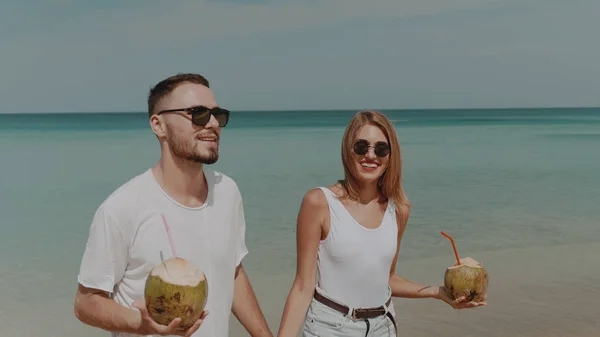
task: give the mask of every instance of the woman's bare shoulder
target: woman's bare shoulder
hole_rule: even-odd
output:
[[[320,189],[322,188],[312,188],[305,193],[302,203],[305,205],[312,207],[321,207],[327,204],[326,197],[324,193],[325,192]]]
[[[313,228],[313,225],[317,225],[321,227],[326,217],[329,207],[324,191],[319,188],[313,188],[306,192],[303,198],[298,216],[298,228]]]

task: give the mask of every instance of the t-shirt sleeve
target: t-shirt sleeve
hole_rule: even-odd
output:
[[[85,287],[103,290],[112,294],[115,285],[123,277],[127,262],[127,249],[126,242],[118,225],[106,212],[102,206],[96,211],[89,230],[89,235],[82,258],[78,278],[78,282]]]
[[[242,260],[248,253],[248,251],[245,240],[246,224],[243,205],[243,202],[240,197],[237,208],[236,213],[237,218],[236,223],[235,237],[236,261],[236,267],[240,264]]]

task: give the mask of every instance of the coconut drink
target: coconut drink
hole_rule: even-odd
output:
[[[205,274],[186,259],[176,257],[164,261],[152,269],[145,283],[144,296],[149,315],[158,323],[164,325],[168,325],[174,319],[179,317],[181,321],[178,328],[182,330],[186,330],[192,326],[201,316],[205,308],[208,292],[208,283]]]
[[[464,296],[467,301],[483,302],[486,298],[488,283],[488,273],[481,263],[469,257],[460,259],[453,239],[448,234],[441,232],[442,235],[446,237],[451,241],[457,264],[447,267],[444,276],[444,286],[447,292],[448,296],[454,300]]]

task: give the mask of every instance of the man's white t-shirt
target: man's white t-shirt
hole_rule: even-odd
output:
[[[248,251],[245,244],[245,222],[242,198],[236,183],[226,175],[212,170],[204,170],[208,186],[208,198],[202,207],[190,208],[175,201],[164,192],[149,169],[121,186],[108,197],[97,209],[90,227],[89,236],[82,259],[78,279],[79,283],[86,287],[104,290],[110,293],[115,301],[130,308],[134,300],[142,299],[146,279],[153,267],[161,263],[161,250],[165,260],[173,256],[170,241],[162,217],[167,219],[177,256],[189,260],[204,272],[207,278],[209,291],[206,308],[210,313],[193,337],[226,337],[229,333],[229,324],[233,295],[235,270]],[[123,337],[132,335],[112,332],[112,337]]]

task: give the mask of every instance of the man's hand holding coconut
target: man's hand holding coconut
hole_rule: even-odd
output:
[[[178,327],[181,322],[181,318],[175,318],[167,325],[163,325],[158,323],[150,316],[146,307],[145,301],[141,300],[133,303],[133,307],[139,310],[141,315],[140,319],[139,328],[137,334],[142,335],[157,335],[166,336],[175,335],[189,337],[193,335],[193,333],[197,331],[201,325],[208,312],[204,310],[201,316],[191,327],[186,330],[180,330]]]
[[[160,336],[176,335],[188,337],[192,336],[194,332],[198,330],[208,313],[207,311],[203,311],[200,317],[192,326],[185,330],[181,330],[179,326],[182,320],[181,318],[175,318],[167,325],[163,325],[156,322],[149,314],[148,310],[147,310],[145,301],[141,300],[133,303],[133,307],[139,310],[141,315],[140,319],[139,328],[137,334],[144,335],[162,335]]]

